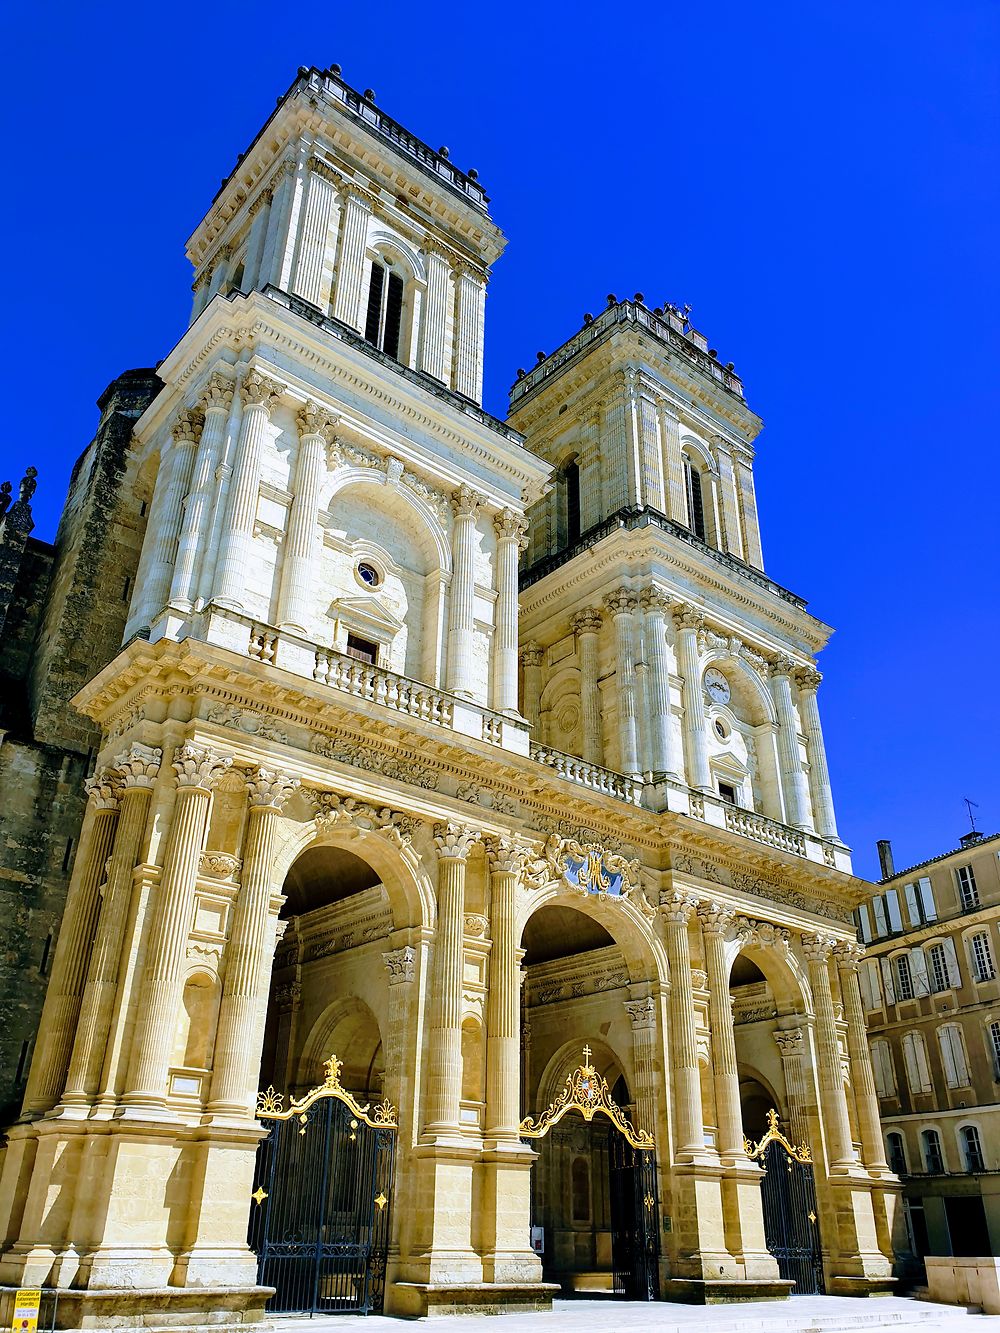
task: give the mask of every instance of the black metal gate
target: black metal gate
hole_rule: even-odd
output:
[[[258,1283],[277,1288],[267,1307],[273,1313],[373,1313],[382,1311],[389,1240],[397,1116],[388,1101],[374,1108],[360,1105],[339,1083],[340,1062],[331,1055],[324,1084],[284,1110],[281,1096],[270,1089],[259,1098],[257,1115],[270,1129],[259,1145],[248,1240],[258,1257]]]
[[[795,1282],[793,1294],[815,1294],[823,1291],[822,1263],[813,1166],[808,1149],[791,1145],[778,1128],[777,1113],[772,1110],[769,1114],[767,1132],[750,1155],[760,1163],[763,1172],[761,1187],[765,1240],[768,1249],[778,1262],[780,1278]]]
[[[635,1148],[618,1129],[613,1127],[608,1135],[612,1237],[613,1291],[628,1300],[651,1301],[659,1299],[659,1232],[655,1152]]]

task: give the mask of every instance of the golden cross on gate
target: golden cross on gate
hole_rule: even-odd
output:
[[[586,1065],[589,1065],[590,1059],[592,1051],[589,1045],[590,1044],[586,1044],[583,1049],[584,1060]]]

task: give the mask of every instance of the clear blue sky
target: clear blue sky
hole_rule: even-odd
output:
[[[191,295],[183,245],[218,186],[301,65],[341,63],[346,78],[433,146],[447,143],[458,166],[478,168],[510,247],[496,268],[488,302],[486,406],[501,416],[516,368],[560,343],[611,292],[692,304],[694,322],[744,377],[749,402],[765,419],[756,468],[768,571],[838,629],[823,659],[822,702],[840,822],[861,874],[876,873],[875,838],[892,837],[899,867],[953,847],[966,826],[963,796],[978,800],[984,830],[1000,830],[997,569],[998,278],[1000,5],[990,2],[777,4],[727,0],[606,5],[266,4],[24,6],[4,20],[6,205],[0,213],[5,319],[0,327],[5,413],[0,473],[17,479],[28,462],[39,467],[36,536],[52,538],[73,461],[95,429],[94,399],[119,370],[160,360],[184,329]]]

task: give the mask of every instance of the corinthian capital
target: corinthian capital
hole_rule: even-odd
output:
[[[255,369],[251,369],[243,381],[241,388],[242,399],[245,404],[263,406],[269,413],[282,392],[282,386]]]
[[[865,953],[864,946],[855,941],[841,941],[834,945],[833,950],[838,966],[841,970],[857,972]]]
[[[733,909],[717,902],[709,900],[700,902],[697,910],[703,932],[707,934],[723,934],[734,921],[736,914]]]
[[[503,836],[485,838],[484,843],[491,871],[495,874],[512,874],[520,876],[532,849],[514,838]]]
[[[527,548],[527,521],[523,516],[508,508],[501,511],[494,516],[493,523],[498,542],[503,541],[516,541],[519,551]]]
[[[188,742],[175,749],[172,765],[176,773],[178,787],[182,789],[208,788],[231,767],[233,760],[231,756],[221,756],[206,747],[198,747]]]
[[[577,634],[598,633],[603,623],[603,614],[598,608],[587,608],[580,611],[573,616],[570,623],[572,628]]]
[[[647,613],[665,613],[672,606],[672,598],[660,589],[654,586],[645,587],[640,593],[639,599],[642,609]]]
[[[249,803],[252,808],[267,808],[279,810],[298,788],[299,778],[292,778],[277,770],[268,770],[261,768],[254,774],[247,777]]]
[[[697,909],[699,900],[695,895],[683,893],[675,890],[669,891],[663,890],[660,895],[659,906],[661,914],[667,921],[682,924],[686,924]]]
[[[199,407],[205,412],[212,411],[219,411],[228,412],[231,406],[234,394],[235,385],[233,379],[219,371],[211,374],[203,389]]]
[[[613,616],[632,614],[637,606],[637,599],[631,591],[625,588],[621,588],[610,593],[606,594],[603,600],[607,610]]]
[[[329,412],[319,404],[309,401],[301,408],[297,416],[298,429],[302,437],[311,436],[321,436],[327,445],[332,445],[335,438],[335,429],[340,417]]]
[[[182,410],[179,414],[171,431],[176,442],[180,444],[194,444],[199,440],[204,421],[204,414],[197,408],[190,408]]]
[[[703,630],[705,626],[705,616],[698,608],[685,604],[673,610],[673,618],[675,626],[678,631],[688,630],[699,631]]]
[[[654,998],[650,996],[637,1000],[624,1002],[624,1006],[629,1014],[632,1030],[637,1031],[652,1029],[655,1027],[656,1008]]]
[[[114,810],[117,806],[120,792],[117,775],[113,768],[103,768],[96,771],[94,775],[84,780],[84,788],[93,807],[98,810]]]
[[[800,1027],[790,1029],[776,1030],[772,1035],[782,1057],[788,1057],[802,1054],[804,1050],[803,1031]]]
[[[544,650],[541,646],[534,642],[530,642],[521,650],[521,658],[522,662],[525,667],[535,667],[540,666],[542,661]]]
[[[809,963],[825,964],[829,958],[836,942],[832,937],[818,934],[802,934],[801,939],[803,951]]]
[[[439,857],[443,859],[459,859],[464,861],[468,856],[472,848],[480,839],[480,833],[458,824],[450,822],[435,825],[434,841]]]
[[[138,743],[133,743],[128,750],[118,755],[114,762],[114,770],[119,776],[124,788],[152,788],[159,770],[162,757],[162,748],[151,747]]]
[[[816,691],[821,683],[823,678],[819,671],[811,667],[801,668],[795,672],[795,679],[800,691]]]
[[[791,677],[794,673],[796,669],[796,665],[794,661],[787,656],[780,656],[771,664],[770,671],[771,677]]]
[[[466,517],[475,519],[483,502],[483,498],[469,486],[463,484],[451,495],[451,503],[453,511],[456,517]]]

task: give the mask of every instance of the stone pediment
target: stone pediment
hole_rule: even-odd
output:
[[[403,623],[376,598],[365,596],[337,598],[330,606],[328,614],[331,618],[342,619],[351,624],[361,624],[380,629],[385,633],[394,635],[403,627]]]

